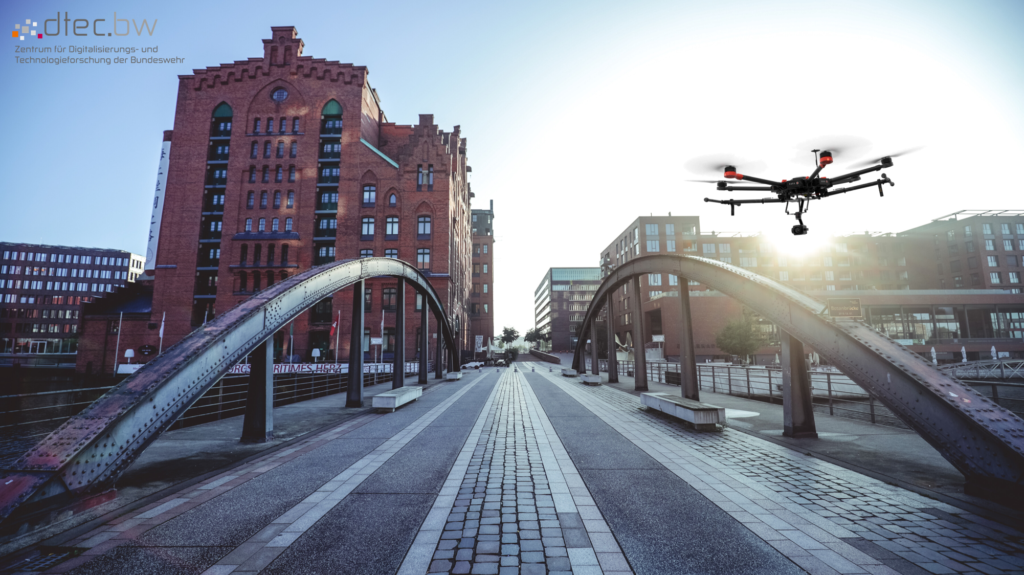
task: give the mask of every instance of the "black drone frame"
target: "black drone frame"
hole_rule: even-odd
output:
[[[804,177],[778,182],[738,173],[734,166],[726,166],[724,178],[754,182],[763,186],[736,186],[727,181],[717,181],[718,191],[770,191],[778,197],[747,200],[720,200],[705,198],[704,202],[710,202],[729,205],[734,217],[736,207],[743,204],[786,203],[786,214],[795,216],[798,222],[792,229],[793,235],[804,235],[809,230],[802,220],[802,215],[807,212],[811,201],[833,196],[877,185],[880,196],[884,196],[883,185],[887,183],[894,187],[894,182],[882,173],[880,178],[874,181],[844,188],[830,189],[834,186],[847,184],[860,181],[862,175],[893,166],[892,158],[887,156],[878,160],[878,165],[858,170],[833,178],[819,177],[824,167],[833,161],[831,152],[814,150],[817,167],[809,177]],[[795,211],[790,211],[790,202],[797,202]]]

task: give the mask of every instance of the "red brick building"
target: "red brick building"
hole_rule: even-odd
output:
[[[494,301],[495,273],[493,265],[494,259],[494,239],[493,226],[494,212],[492,199],[489,209],[472,209],[472,239],[473,243],[472,260],[472,286],[470,308],[472,348],[476,354],[482,354],[494,336]]]
[[[304,55],[304,44],[293,27],[272,27],[272,38],[263,40],[262,56],[198,70],[180,77],[173,131],[165,134],[167,163],[164,186],[159,183],[153,221],[159,222],[153,276],[153,298],[150,325],[166,316],[164,348],[264,287],[314,266],[342,259],[389,257],[405,260],[428,274],[459,334],[462,349],[469,349],[471,266],[470,199],[467,177],[466,141],[457,125],[450,133],[437,128],[430,114],[421,115],[416,126],[390,123],[368,81],[368,68]],[[321,357],[333,358],[334,342],[327,336],[340,311],[342,334],[348,334],[352,295],[347,290],[321,302],[274,337],[277,356],[308,360],[314,347],[321,349]],[[367,337],[384,337],[384,358],[392,350],[396,280],[367,281]],[[419,329],[416,298],[407,291],[409,336]],[[157,330],[146,330],[144,340],[129,345],[158,344]],[[418,338],[406,337],[408,358],[416,358]],[[340,358],[347,358],[348,337],[340,337]]]

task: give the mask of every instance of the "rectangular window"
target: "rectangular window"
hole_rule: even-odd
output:
[[[703,245],[703,253],[705,254],[712,255],[716,253],[715,246],[715,244],[711,244],[705,243]]]
[[[658,224],[645,224],[645,232],[647,236],[654,235],[658,235]]]
[[[993,233],[992,230],[991,224],[983,224],[983,234],[987,235],[991,235]]]
[[[1005,235],[1009,235],[1011,233],[1010,230],[1010,225],[1008,224],[1001,224],[1001,234]]]
[[[484,263],[482,267],[483,269],[483,273],[486,274],[488,273],[488,264]]]
[[[665,234],[668,235],[674,235],[675,233],[675,228],[674,224],[665,224]]]
[[[675,252],[676,250],[676,241],[674,240],[666,240],[666,251],[669,252]]]
[[[659,240],[647,240],[647,252],[652,253],[659,252]]]
[[[987,259],[987,263],[989,267],[997,267],[999,266],[998,261],[998,256],[988,256]]]
[[[247,218],[245,222],[245,232],[251,232],[252,230],[252,218]]]
[[[1008,239],[1004,240],[1003,241],[1003,247],[1004,251],[1013,251],[1013,241]]]
[[[719,253],[724,254],[731,253],[731,245],[729,244],[718,244],[718,247]]]
[[[990,275],[990,282],[993,284],[998,284],[1002,283],[1001,274],[1000,272],[991,272]]]
[[[662,286],[662,279],[661,274],[648,274],[648,286]]]
[[[995,247],[994,240],[985,240],[985,247],[986,251],[995,251]]]
[[[278,218],[274,218],[272,219],[272,223],[271,232],[275,232],[279,231],[279,220]]]
[[[1014,284],[1019,284],[1020,282],[1020,272],[1010,272],[1008,273],[1009,283]]]
[[[417,267],[422,270],[429,270],[430,266],[430,250],[425,248],[419,248],[417,251]]]
[[[260,218],[258,224],[258,232],[262,232],[266,231],[266,219],[264,218]]]
[[[371,249],[363,249],[361,250],[360,251],[360,258],[368,258],[373,257],[373,250]]]
[[[387,258],[394,259],[398,259],[398,250],[396,249],[386,249],[385,253],[385,257]]]

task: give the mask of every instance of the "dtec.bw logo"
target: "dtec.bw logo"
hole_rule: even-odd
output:
[[[37,22],[33,22],[29,19],[26,19],[24,24],[16,24],[15,28],[12,32],[12,38],[18,38],[23,41],[28,36],[38,37],[38,39],[42,39],[43,35],[42,33],[37,34],[37,32],[33,27],[38,26]],[[30,24],[32,28],[30,30]]]
[[[133,25],[137,35],[141,37],[143,30],[150,36],[154,35],[157,19],[153,20],[152,27],[145,18],[139,23],[134,20],[118,18],[116,11],[114,14],[112,30],[105,24],[106,19],[71,19],[66,11],[63,20],[63,36],[129,36]],[[61,36],[62,20],[58,11],[56,19],[45,19],[42,29],[38,30],[38,22],[26,19],[24,24],[16,24],[11,37],[23,41],[27,37],[34,37],[41,40],[44,36]],[[124,23],[124,32],[120,32],[119,24]]]

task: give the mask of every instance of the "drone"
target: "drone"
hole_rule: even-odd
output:
[[[896,185],[884,172],[876,181],[845,187],[834,187],[861,181],[861,176],[893,166],[892,158],[915,151],[917,148],[886,156],[853,166],[871,166],[829,179],[820,175],[825,166],[833,163],[833,153],[837,148],[813,150],[816,168],[810,176],[798,177],[787,180],[773,181],[739,173],[734,165],[719,165],[714,168],[724,170],[724,179],[748,181],[764,185],[760,186],[737,186],[726,180],[690,180],[717,184],[717,191],[771,191],[776,197],[747,200],[719,200],[706,197],[703,201],[729,205],[733,216],[738,205],[749,204],[786,203],[786,214],[795,216],[798,223],[791,228],[792,234],[797,236],[807,234],[809,229],[804,223],[802,217],[808,210],[811,200],[818,200],[861,189],[877,186],[880,197],[884,197],[883,184]]]

